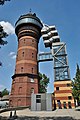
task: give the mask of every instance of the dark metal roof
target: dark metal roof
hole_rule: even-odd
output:
[[[36,13],[33,13],[33,15],[30,11],[30,13],[26,14],[20,16],[16,23],[15,26],[18,22],[19,21],[22,19],[27,18],[31,18],[36,20],[43,26],[40,20],[36,15]]]

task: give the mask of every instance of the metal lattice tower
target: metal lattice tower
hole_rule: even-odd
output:
[[[62,80],[69,80],[70,78],[70,74],[69,69],[67,56],[66,49],[66,44],[62,42],[56,42],[58,43],[53,43],[52,46],[52,55],[54,59],[54,79],[55,81]]]
[[[45,47],[50,47],[51,51],[52,52],[46,53],[40,53],[38,56],[38,60],[39,62],[46,61],[52,61],[53,59],[54,63],[54,81],[63,80],[67,80],[65,79],[69,80],[70,78],[70,74],[69,69],[67,56],[66,49],[66,44],[62,42],[60,42],[60,38],[56,29],[55,26],[49,26],[45,25],[42,29],[41,31]]]

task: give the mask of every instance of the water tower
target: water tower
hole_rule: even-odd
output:
[[[38,93],[38,64],[37,60],[38,46],[39,41],[41,34],[41,30],[43,26],[40,20],[36,15],[35,12],[33,15],[30,11],[30,13],[20,16],[20,17],[16,23],[15,26],[15,32],[17,36],[18,41],[18,45],[16,61],[15,72],[13,76],[12,75],[13,82],[12,80],[12,85],[10,99],[10,106],[14,107],[15,106],[26,106],[31,104],[31,93]]]

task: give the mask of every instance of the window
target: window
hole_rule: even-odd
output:
[[[63,102],[63,106],[66,110],[67,106],[66,108],[66,102]]]
[[[60,100],[57,100],[57,102],[60,102]]]
[[[34,93],[34,88],[31,88],[31,93]]]
[[[60,100],[57,100],[57,104],[59,109],[63,109],[62,108]]]
[[[22,91],[22,87],[19,87],[19,92],[18,90],[19,94],[21,94]]]
[[[29,79],[32,81],[30,82],[34,82],[34,79],[33,78]]]
[[[13,82],[15,82],[15,79],[13,79]]]
[[[59,87],[56,87],[56,90],[59,90]]]
[[[18,106],[21,106],[21,99],[18,99],[17,103],[18,101]]]
[[[34,55],[32,52],[32,57],[33,59]]]
[[[32,69],[32,74],[33,72],[33,67]]]
[[[23,67],[21,67],[21,72],[23,72]]]
[[[32,44],[34,41],[35,40],[32,40]]]
[[[68,107],[71,108],[72,108],[71,103],[72,102],[68,102]]]
[[[25,44],[25,40],[24,38],[24,42]]]
[[[69,83],[67,83],[67,87],[70,87],[72,85]]]
[[[36,95],[36,103],[41,103],[41,95]]]
[[[41,99],[36,99],[36,103],[41,103]]]
[[[22,52],[22,56],[24,57],[24,52]]]
[[[16,58],[17,58],[18,61],[18,53]]]
[[[68,96],[68,99],[71,100],[72,98],[72,96]]]
[[[41,98],[41,95],[36,95],[36,98]]]
[[[33,39],[32,38],[31,46],[34,47],[35,45],[35,43]]]

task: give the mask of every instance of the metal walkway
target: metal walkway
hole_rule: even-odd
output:
[[[39,53],[38,56],[38,62],[51,61],[53,61],[52,53],[51,52],[48,52],[44,53]]]

